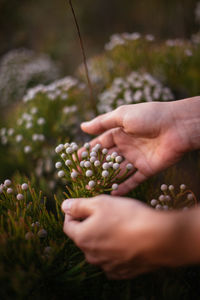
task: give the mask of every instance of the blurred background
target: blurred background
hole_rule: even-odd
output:
[[[78,0],[73,0],[74,7],[76,11],[85,43],[87,54],[89,56],[96,54],[102,50],[110,35],[114,33],[127,32],[139,32],[143,34],[151,34],[155,35],[157,39],[176,38],[189,38],[198,28],[195,22],[195,8],[198,0],[137,0],[133,1],[129,0],[94,0],[86,0],[82,1]],[[71,73],[82,60],[78,43],[77,36],[71,12],[67,0],[42,0],[38,1],[28,0],[0,0],[0,57],[12,49],[24,47],[35,51],[49,54],[52,59],[59,64],[63,74]]]

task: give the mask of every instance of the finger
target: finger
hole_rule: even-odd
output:
[[[82,130],[90,134],[95,134],[93,135],[99,134],[109,129],[119,127],[123,127],[123,114],[122,112],[123,108],[121,107],[113,111],[99,116],[92,120],[91,121],[82,123],[81,126]]]
[[[89,217],[92,214],[93,210],[91,203],[91,199],[90,198],[84,199],[86,198],[76,198],[78,199],[73,199],[65,200],[62,204],[62,208],[63,212],[68,214],[74,219],[81,219]]]
[[[64,233],[72,239],[75,240],[78,232],[78,225],[81,223],[75,220],[73,220],[73,218],[67,214],[65,216],[64,226],[63,224],[63,229]]]
[[[112,195],[117,196],[117,195],[119,196],[127,194],[130,191],[136,188],[139,184],[148,179],[148,176],[146,176],[139,171],[136,171],[133,175],[124,182],[121,184],[119,186],[117,190],[112,192]]]

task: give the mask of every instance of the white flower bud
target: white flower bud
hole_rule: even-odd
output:
[[[108,163],[110,168],[114,167],[113,166],[113,162],[110,162]]]
[[[109,176],[109,172],[105,170],[105,171],[102,172],[102,177],[104,177],[104,178]]]
[[[159,197],[159,201],[161,201],[161,202],[165,201],[165,195],[160,195]]]
[[[109,164],[105,162],[102,166],[102,167],[104,170],[108,170],[109,168]]]
[[[98,160],[97,159],[94,163],[94,166],[97,167],[101,165],[100,161]]]
[[[45,120],[44,118],[40,118],[37,120],[37,124],[40,125],[44,125],[46,121]]]
[[[174,186],[173,185],[169,185],[169,190],[172,191],[174,190]]]
[[[163,210],[167,211],[168,209],[169,211],[169,207],[166,205],[164,205],[163,208]]]
[[[168,195],[165,196],[165,201],[167,201],[167,202],[171,201],[171,197]]]
[[[7,179],[4,181],[4,185],[7,187],[8,187],[12,184],[11,180]]]
[[[32,150],[31,146],[28,146],[28,145],[24,147],[24,152],[26,153],[30,153]]]
[[[108,149],[104,148],[102,151],[102,152],[105,156],[108,152]]]
[[[193,194],[191,193],[187,195],[187,199],[190,201],[194,200]]]
[[[66,158],[66,154],[64,153],[61,154],[62,159],[65,159]]]
[[[182,191],[186,189],[186,185],[185,184],[181,184],[180,186],[180,190],[182,190]]]
[[[38,237],[41,238],[46,238],[47,236],[47,231],[44,229],[42,229],[38,231]]]
[[[93,150],[90,154],[90,157],[94,156],[95,158],[97,155],[98,154],[94,151]]]
[[[62,150],[63,152],[64,146],[65,145],[61,144],[59,145],[55,148],[55,151],[56,153],[60,153]]]
[[[166,191],[168,188],[169,187],[165,184],[162,184],[161,187],[161,191]]]
[[[15,138],[17,143],[19,143],[23,140],[23,136],[20,134],[15,137],[17,138]]]
[[[106,161],[110,161],[111,159],[111,155],[109,155],[106,157]]]
[[[73,171],[71,174],[71,178],[73,179],[77,178],[78,174],[78,172],[77,171]]]
[[[112,186],[112,190],[117,190],[118,188],[118,184],[114,183]]]
[[[86,172],[86,176],[89,177],[91,177],[93,175],[93,171],[91,170],[87,170]]]
[[[117,152],[113,152],[111,155],[111,158],[114,159],[118,156],[118,153]]]
[[[57,170],[58,169],[62,167],[62,163],[60,162],[56,162],[55,166]]]
[[[11,136],[14,134],[14,130],[15,129],[11,128],[9,129],[8,130],[8,135]]]
[[[88,152],[87,151],[83,151],[81,155],[82,158],[86,158],[88,156]]]
[[[93,163],[96,161],[96,157],[94,156],[93,155],[90,159],[90,162]]]
[[[70,146],[69,143],[65,143],[64,146],[65,150],[66,149]]]
[[[130,163],[129,162],[126,166],[126,169],[130,171],[131,170],[133,169],[133,165]]]
[[[67,155],[68,154],[72,154],[73,152],[73,151],[72,147],[68,147],[66,150]]]
[[[81,161],[80,164],[80,165],[83,169],[85,161]]]
[[[66,160],[65,163],[66,166],[68,166],[72,165],[72,161],[70,160]]]
[[[157,210],[162,210],[162,206],[159,204],[157,204],[155,208]]]
[[[21,186],[22,190],[26,191],[27,189],[28,191],[28,184],[27,183],[23,183]]]
[[[119,168],[119,164],[118,163],[114,163],[113,165],[113,169],[116,170]]]
[[[101,148],[101,144],[96,144],[94,148],[94,151],[98,152]]]
[[[90,144],[89,143],[85,143],[84,146],[85,149],[90,149]]]
[[[7,194],[12,194],[13,193],[13,189],[12,188],[8,188],[7,190]]]
[[[62,170],[58,172],[58,177],[62,178],[63,177],[65,176],[65,172]]]
[[[88,184],[90,188],[92,188],[96,185],[95,181],[92,180],[91,182],[90,180]]]
[[[122,158],[121,156],[117,156],[115,159],[116,163],[121,163],[123,159]]]
[[[23,194],[17,194],[16,198],[18,199],[16,200],[22,201],[24,198]]]
[[[91,163],[88,161],[87,161],[84,163],[84,167],[87,168],[91,167]]]
[[[152,205],[150,206],[154,206],[153,207],[157,205],[158,201],[156,199],[152,199],[150,203]]]
[[[25,239],[28,240],[29,240],[35,235],[31,232],[27,232],[25,235]]]
[[[77,145],[73,145],[72,148],[73,151],[77,151],[78,150],[78,146]]]

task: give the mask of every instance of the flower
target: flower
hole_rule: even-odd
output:
[[[129,171],[133,169],[133,165],[130,163],[129,162],[126,166],[126,169]]]
[[[24,198],[23,194],[19,194],[21,193],[17,194],[16,198],[18,199],[16,200],[22,201]]]
[[[12,194],[13,193],[13,189],[12,188],[8,188],[7,190],[7,194]]]
[[[77,171],[73,171],[71,174],[71,178],[74,179],[78,176],[78,172]]]
[[[24,147],[24,152],[28,154],[29,153],[32,151],[32,147],[28,145]]]
[[[112,190],[117,190],[118,188],[118,184],[114,183],[112,186]]]
[[[65,176],[65,172],[62,170],[58,172],[58,177],[62,178],[63,177]]]
[[[38,231],[38,234],[39,238],[46,238],[47,236],[47,231],[44,229],[42,229]]]
[[[104,177],[104,178],[109,176],[109,172],[105,170],[105,171],[102,172],[102,177]]]
[[[95,181],[91,180],[93,181],[89,181],[88,185],[91,189],[92,188],[96,185]]]
[[[55,167],[58,169],[62,167],[62,163],[60,162],[56,162]]]
[[[87,170],[86,172],[86,176],[89,177],[91,177],[93,175],[93,171],[91,170]]]
[[[8,187],[12,184],[11,180],[7,179],[4,181],[4,185],[7,187]]]
[[[28,191],[28,184],[27,183],[23,183],[21,186],[22,190],[26,191],[27,189]]]

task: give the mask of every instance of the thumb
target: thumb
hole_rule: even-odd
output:
[[[77,199],[73,199],[65,200],[62,204],[62,209],[64,213],[68,214],[74,219],[86,218],[90,216],[91,215],[93,210],[92,210],[89,199],[79,198],[75,198]]]
[[[95,134],[93,135],[99,134],[110,129],[118,127],[123,127],[123,121],[124,109],[123,107],[119,107],[113,111],[99,116],[92,120],[91,121],[82,123],[81,126],[82,130],[90,134]]]

